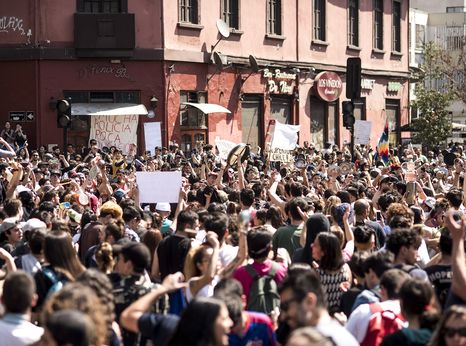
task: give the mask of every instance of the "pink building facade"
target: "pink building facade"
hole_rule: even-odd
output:
[[[63,130],[57,127],[54,100],[70,96],[73,103],[126,103],[143,104],[149,109],[155,105],[149,102],[154,97],[158,100],[153,119],[141,114],[138,129],[138,144],[144,148],[144,122],[161,122],[161,134],[164,146],[175,141],[188,151],[197,142],[213,143],[219,138],[263,147],[267,143],[271,120],[301,125],[299,142],[309,141],[321,148],[326,141],[342,145],[349,140],[349,132],[342,125],[341,102],[345,100],[346,62],[348,57],[360,57],[362,61],[362,94],[355,108],[356,119],[372,121],[371,145],[375,145],[388,118],[393,144],[402,141],[400,127],[409,122],[408,76],[408,0],[323,0],[303,1],[263,0],[259,1],[231,0],[110,0],[106,1],[70,0],[1,2],[0,7],[0,71],[2,78],[0,85],[0,122],[11,120],[23,123],[33,145],[48,143],[63,144]],[[90,115],[82,113],[79,117],[81,126],[69,130],[69,143],[85,145],[89,138]],[[316,85],[323,71],[337,73],[334,97],[329,99],[317,91]],[[205,102],[219,104],[229,109],[232,114],[220,113],[205,115],[183,102]],[[230,26],[229,38],[222,38],[215,24],[220,17]],[[250,55],[254,57],[259,66],[251,65]],[[14,118],[24,110],[25,117]],[[218,53],[216,64],[213,52]]]

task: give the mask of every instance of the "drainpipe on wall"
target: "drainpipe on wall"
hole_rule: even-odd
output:
[[[168,147],[169,140],[168,135],[168,109],[167,111],[168,103],[169,91],[167,85],[167,79],[166,81],[167,76],[165,70],[165,48],[164,25],[164,0],[160,0],[161,20],[161,37],[162,53],[161,70],[161,74],[163,77],[162,83],[163,85],[163,90],[165,90],[163,109],[164,109],[164,114],[162,114],[161,121],[163,122],[163,126],[165,134],[163,137],[163,146]]]
[[[38,0],[33,0],[33,31],[34,29],[33,38],[33,48],[38,49],[38,54],[35,60],[35,109],[35,113],[37,116],[35,120],[36,141],[36,145],[38,148],[41,142],[42,144],[42,136],[41,129],[39,124],[43,122],[38,121],[38,117],[40,113],[41,102],[40,97],[40,63],[41,53],[40,48],[38,44],[39,40],[39,24],[40,16]]]

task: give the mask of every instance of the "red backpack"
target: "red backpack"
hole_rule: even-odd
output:
[[[404,321],[400,314],[396,314],[390,310],[385,310],[381,307],[379,303],[370,304],[370,309],[371,315],[365,337],[360,346],[379,346],[385,336],[392,334],[397,331],[402,329],[404,325]]]

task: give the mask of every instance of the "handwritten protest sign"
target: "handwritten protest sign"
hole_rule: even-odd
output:
[[[124,154],[128,153],[129,145],[133,143],[137,143],[137,139],[138,115],[91,115],[91,121],[90,138],[96,140],[100,148],[104,146],[110,147],[114,146],[122,150]]]
[[[150,203],[165,202],[174,203],[178,202],[179,194],[182,182],[181,179],[182,178],[181,171],[176,171],[164,172],[158,171],[160,172],[136,172],[136,179],[139,189],[139,195],[140,203]]]
[[[294,151],[275,148],[276,149],[272,149],[269,153],[269,160],[272,161],[280,161],[283,163],[289,163],[294,161],[294,157],[293,152]]]
[[[155,153],[155,147],[159,147],[160,148],[162,147],[161,130],[161,123],[159,122],[151,122],[149,123],[144,123],[144,125],[145,147],[146,151],[150,151],[152,155],[153,154]]]
[[[355,124],[354,125],[354,140],[355,144],[370,144],[370,138],[371,128],[372,124],[371,121],[356,120]]]

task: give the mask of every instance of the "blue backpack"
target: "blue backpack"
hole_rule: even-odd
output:
[[[59,279],[57,274],[51,269],[47,267],[46,267],[42,269],[43,274],[52,282],[52,285],[47,292],[46,298],[47,297],[48,297],[54,293],[62,289],[64,285],[64,282]]]

